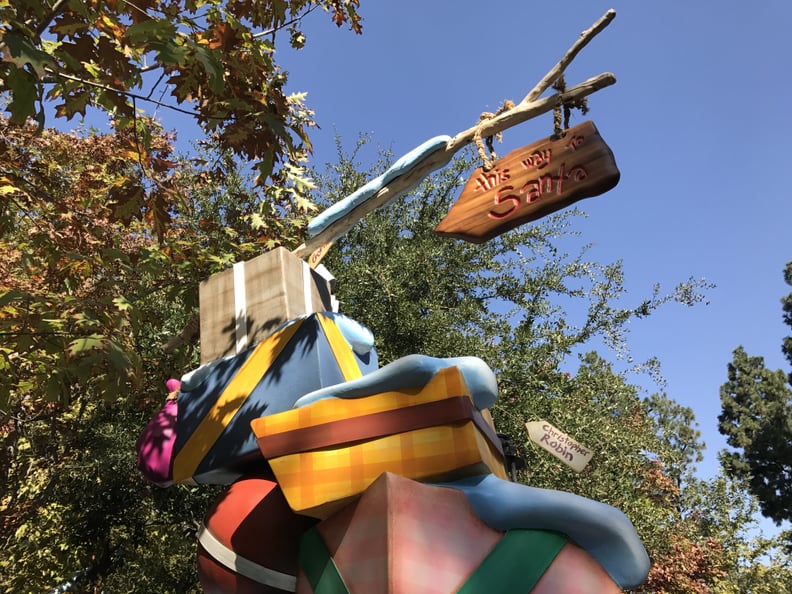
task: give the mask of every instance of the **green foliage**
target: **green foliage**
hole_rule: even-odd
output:
[[[81,136],[50,131],[35,135],[30,129],[0,119],[0,186],[5,198],[0,217],[0,371],[0,410],[27,399],[59,400],[64,405],[84,395],[101,395],[110,400],[141,389],[150,365],[163,364],[158,376],[187,371],[195,361],[189,350],[180,351],[171,358],[144,359],[182,329],[197,310],[197,283],[212,273],[277,245],[298,246],[311,205],[294,203],[293,196],[258,189],[227,153],[206,147],[193,162],[182,162],[177,169],[169,137],[149,124],[152,150],[148,158],[154,187],[168,189],[173,201],[167,204],[169,225],[161,229],[146,203],[140,204],[135,217],[124,219],[117,210],[116,192],[135,171],[127,155],[133,140],[127,132]]]
[[[697,424],[693,410],[678,403],[664,394],[652,394],[645,401],[649,415],[655,425],[661,444],[661,450],[657,453],[664,463],[666,473],[681,490],[683,484],[692,482],[695,465],[703,460],[703,452],[705,445],[701,440],[701,433],[697,428]]]
[[[783,321],[788,327],[792,328],[792,291],[782,298]],[[792,336],[788,336],[783,339],[782,346],[782,350],[791,366],[792,364]],[[792,262],[788,262],[784,271],[784,279],[788,286],[792,286]],[[792,372],[789,373],[789,380],[792,384]]]
[[[719,429],[734,450],[721,452],[721,460],[725,471],[732,476],[747,480],[751,491],[759,500],[762,514],[778,523],[792,519],[792,386],[792,373],[786,374],[780,370],[773,371],[766,368],[763,357],[750,357],[741,346],[733,352],[733,360],[728,366],[728,380],[720,389],[722,410],[719,420]],[[781,299],[784,322],[792,329],[792,292]],[[785,337],[781,349],[792,364],[792,337]],[[792,261],[785,266],[784,275],[786,283],[792,287]]]
[[[262,194],[229,153],[206,145],[195,160],[159,170],[180,198],[169,205],[169,222],[159,238],[144,207],[126,221],[115,214],[112,190],[130,173],[123,155],[129,136],[32,135],[7,123],[3,150],[1,232],[0,347],[3,387],[0,513],[4,555],[0,563],[0,592],[43,591],[67,585],[75,591],[196,592],[194,532],[215,493],[211,488],[159,490],[144,483],[133,466],[134,439],[161,401],[163,380],[193,368],[198,363],[189,345],[164,356],[161,343],[185,326],[197,307],[197,280],[275,245],[297,246],[310,209],[287,188]],[[562,252],[555,245],[569,235],[573,219],[566,213],[477,247],[437,237],[432,230],[447,209],[469,164],[462,160],[427,181],[417,194],[365,219],[329,253],[327,263],[338,278],[343,311],[373,328],[383,362],[416,352],[442,356],[478,354],[498,372],[502,396],[494,411],[498,426],[515,439],[527,464],[520,477],[533,485],[570,490],[620,507],[632,518],[655,561],[646,592],[699,592],[698,584],[712,585],[712,591],[736,592],[734,584],[787,583],[788,573],[779,572],[774,583],[757,560],[762,551],[774,551],[773,570],[783,559],[774,544],[748,542],[738,534],[745,512],[733,505],[741,492],[695,482],[690,475],[702,447],[690,411],[661,394],[643,398],[627,377],[595,352],[582,355],[575,370],[569,360],[600,338],[617,353],[625,351],[626,323],[673,299],[688,304],[701,299],[695,281],[624,308],[621,266],[597,264]],[[524,421],[544,417],[592,448],[596,455],[584,473],[575,474],[527,442]],[[346,195],[366,179],[351,159],[342,159],[321,187],[331,199]],[[152,129],[151,139],[163,164],[172,161],[168,139]]]
[[[485,360],[498,376],[500,397],[492,410],[498,430],[509,435],[520,451],[526,466],[519,473],[520,480],[537,487],[567,490],[614,505],[630,516],[654,560],[653,575],[641,592],[703,592],[726,575],[723,547],[685,506],[685,488],[703,448],[691,411],[662,394],[643,398],[638,388],[629,382],[627,370],[618,371],[604,357],[589,350],[603,343],[614,360],[626,354],[627,324],[674,300],[687,306],[702,301],[703,282],[690,280],[662,295],[658,286],[650,297],[627,307],[621,263],[606,265],[586,260],[586,248],[572,256],[559,247],[568,239],[574,240],[574,212],[560,213],[537,225],[525,226],[478,246],[438,237],[433,229],[449,209],[472,162],[460,159],[425,182],[414,194],[366,217],[331,249],[325,261],[337,278],[341,310],[372,328],[382,363],[416,352],[441,357],[475,355]],[[528,441],[525,421],[545,419],[592,449],[595,455],[583,473],[576,473]],[[364,176],[355,161],[363,140],[349,156],[343,156],[318,183],[321,191],[333,202],[381,171],[389,159],[387,154]],[[649,360],[644,367],[652,371],[657,363]]]
[[[792,592],[792,559],[788,548],[789,536],[780,535],[772,538],[757,537],[751,541],[740,544],[729,554],[736,558],[731,570],[724,580],[713,589],[714,594],[771,594]]]
[[[707,284],[690,278],[665,295],[657,286],[651,296],[627,307],[620,263],[606,265],[586,260],[586,250],[571,256],[560,248],[567,241],[574,244],[574,212],[565,212],[478,246],[437,237],[432,230],[447,211],[472,163],[460,159],[425,182],[414,194],[366,217],[330,250],[324,261],[337,278],[342,311],[372,328],[383,364],[413,352],[438,356],[477,355],[497,372],[500,396],[492,411],[499,431],[509,434],[526,463],[519,480],[535,486],[570,491],[617,506],[632,519],[654,562],[648,581],[637,593],[788,592],[790,571],[780,543],[753,536],[756,504],[742,484],[719,476],[709,482],[695,478],[695,469],[704,448],[692,410],[662,393],[643,396],[628,374],[607,360],[627,356],[627,323],[651,314],[657,307],[674,302],[690,306],[702,302]],[[594,456],[584,472],[577,474],[528,441],[524,422],[542,418],[552,423],[593,450]],[[357,159],[365,138],[318,179],[320,192],[331,202],[341,198],[384,169],[390,157],[385,153],[369,172],[361,172]],[[658,362],[650,359],[641,368],[655,375]],[[610,348],[604,355],[589,350],[600,344]]]
[[[238,165],[231,152],[206,145],[193,162],[180,161],[172,155],[169,138],[149,124],[149,187],[171,189],[167,224],[158,229],[156,211],[143,195],[133,208],[117,198],[141,153],[133,135],[123,129],[112,135],[32,134],[30,130],[4,121],[0,157],[0,225],[0,533],[0,592],[46,591],[69,584],[73,591],[195,592],[195,531],[215,492],[208,488],[159,490],[144,483],[134,467],[134,440],[162,400],[164,380],[193,368],[198,362],[190,344],[164,355],[161,344],[182,329],[197,309],[197,280],[276,245],[298,246],[311,206],[297,198],[308,187],[260,188]],[[702,448],[690,411],[662,394],[643,398],[626,373],[590,349],[600,340],[618,355],[625,352],[627,323],[668,302],[696,303],[703,285],[694,280],[626,307],[621,267],[586,261],[585,250],[573,257],[557,248],[570,234],[575,215],[565,213],[479,246],[438,238],[432,230],[448,208],[470,163],[461,160],[429,179],[415,195],[367,217],[329,253],[326,263],[338,278],[342,310],[373,329],[383,364],[410,353],[446,356],[477,354],[498,373],[501,397],[494,411],[498,427],[514,438],[527,464],[520,478],[534,485],[569,490],[618,506],[633,520],[656,562],[646,592],[762,591],[782,591],[790,573],[778,569],[789,561],[775,542],[749,542],[739,533],[752,508],[738,505],[743,492],[737,483],[699,483],[690,476]],[[593,449],[596,455],[584,473],[575,474],[527,442],[524,421],[545,418]],[[331,200],[346,195],[368,177],[347,157],[319,185]],[[388,156],[374,167],[381,172]]]
[[[3,493],[2,520],[4,547],[0,585],[1,592],[43,592],[71,579],[77,587],[75,591],[89,591],[88,585],[102,584],[107,591],[159,591],[184,592],[195,591],[195,575],[191,559],[195,553],[194,531],[215,490],[181,489],[177,495],[143,483],[133,463],[135,438],[150,413],[137,406],[132,398],[123,405],[85,402],[65,408],[55,405],[39,408],[31,404],[17,409],[3,445],[13,452],[4,462],[4,485],[18,487]]]
[[[216,490],[175,488],[167,491],[147,485],[135,468],[135,439],[162,402],[165,380],[198,366],[191,344],[163,354],[162,343],[182,330],[197,310],[198,282],[235,261],[253,256],[274,243],[298,246],[309,209],[292,203],[289,196],[268,197],[225,153],[206,145],[198,161],[160,168],[152,181],[172,187],[178,199],[168,206],[170,223],[158,239],[154,221],[143,208],[127,222],[114,216],[114,188],[133,173],[125,151],[129,146],[128,132],[110,135],[42,133],[0,119],[0,190],[4,194],[0,216],[0,517],[3,557],[0,561],[0,592],[41,592],[71,582],[74,591],[197,592],[195,569],[195,531]],[[152,163],[176,163],[168,137],[151,124]]]
[[[741,346],[734,350],[734,359],[728,366],[728,382],[721,387],[722,412],[719,418],[719,431],[727,437],[727,443],[738,451],[722,451],[721,460],[726,472],[733,476],[746,479],[752,492],[759,498],[762,514],[778,522],[792,519],[792,391],[787,382],[787,376],[781,370],[771,371],[765,367],[763,357],[749,357]]]
[[[617,303],[625,296],[621,264],[604,265],[585,260],[586,247],[575,257],[560,250],[555,243],[576,234],[570,228],[576,211],[568,211],[547,219],[544,224],[520,228],[479,246],[440,238],[433,231],[460,189],[460,179],[472,166],[472,162],[459,159],[427,181],[411,198],[398,201],[360,221],[327,256],[328,264],[337,276],[344,309],[375,329],[381,358],[386,362],[410,352],[464,353],[469,343],[488,350],[484,357],[499,373],[514,370],[524,372],[555,367],[556,363],[596,337],[618,351],[624,347],[628,319],[647,315],[670,300],[691,304],[701,298],[699,291],[707,285],[696,280],[683,283],[664,296],[657,287],[652,296],[626,308]],[[343,156],[327,175],[319,178],[319,192],[330,201],[343,197],[370,177],[382,171],[389,157],[387,153],[368,173],[360,174],[355,162],[360,143],[351,156]],[[530,348],[532,356],[505,368],[500,362],[508,350],[501,342],[507,340],[517,353]],[[399,318],[399,325],[388,322]]]
[[[36,135],[28,126],[17,126],[0,119],[0,181],[4,188],[5,207],[0,215],[0,329],[8,372],[0,376],[0,409],[28,398],[67,401],[89,389],[112,395],[136,387],[141,376],[141,361],[132,339],[139,324],[136,310],[129,307],[131,292],[140,286],[135,265],[150,244],[149,209],[141,204],[139,216],[124,233],[114,210],[115,191],[132,172],[125,153],[130,141],[129,134],[79,137],[48,131]],[[166,138],[160,135],[148,160],[164,171],[155,179],[164,187],[173,187],[169,172],[170,147]]]
[[[134,438],[161,402],[163,381],[195,367],[198,360],[190,344],[163,355],[162,344],[186,326],[197,310],[197,282],[232,263],[278,245],[297,246],[302,239],[306,216],[314,207],[305,199],[311,186],[300,165],[310,145],[307,134],[314,122],[301,94],[285,94],[286,75],[273,60],[276,36],[285,29],[294,45],[306,42],[299,28],[301,17],[317,8],[329,12],[334,23],[360,31],[357,0],[284,1],[152,0],[141,1],[0,1],[0,92],[10,119],[0,119],[0,436],[3,440],[0,491],[3,551],[0,591],[42,591],[67,582],[80,591],[183,592],[194,590],[194,531],[212,490],[195,494],[176,489],[166,493],[146,486],[134,468]],[[170,136],[145,115],[149,108],[189,113],[210,138],[190,163],[173,156]],[[61,134],[44,128],[44,117],[53,110],[56,117],[69,119],[95,108],[113,117],[116,134]],[[241,171],[257,171],[256,180]]]

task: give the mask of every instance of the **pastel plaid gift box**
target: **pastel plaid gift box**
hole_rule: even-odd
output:
[[[486,526],[475,514],[461,491],[427,485],[385,472],[358,499],[316,526],[314,534],[303,535],[300,554],[301,566],[296,589],[298,593],[325,594],[321,582],[313,584],[311,568],[318,563],[327,564],[327,556],[331,557],[349,591],[357,593],[419,592],[423,594],[447,594],[455,592],[500,540],[503,534]]]

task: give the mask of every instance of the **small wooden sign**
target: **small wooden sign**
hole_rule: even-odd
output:
[[[530,439],[535,443],[547,451],[577,472],[581,472],[591,459],[593,452],[546,421],[539,420],[526,423]]]
[[[612,152],[599,134],[593,122],[587,121],[566,130],[562,138],[550,137],[511,152],[496,162],[491,170],[485,172],[478,167],[466,184],[459,198],[435,230],[437,234],[461,239],[475,243],[482,243],[524,223],[538,219],[584,198],[596,196],[610,190],[618,183],[620,175]]]
[[[308,262],[310,268],[315,269],[320,263],[330,249],[334,245],[335,241],[331,241],[323,244],[316,249],[309,257]]]

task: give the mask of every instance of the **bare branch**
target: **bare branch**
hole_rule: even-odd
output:
[[[484,121],[458,134],[447,144],[446,152],[450,149],[456,151],[472,141],[477,128],[480,128],[482,137],[490,136],[496,134],[551,110],[560,103],[571,102],[583,98],[616,82],[615,75],[606,72],[591,78],[563,92],[533,102],[523,101],[513,108],[493,118]]]
[[[299,257],[305,257],[322,245],[339,237],[345,233],[359,220],[369,213],[390,201],[394,196],[398,195],[418,183],[431,172],[448,164],[456,153],[472,141],[478,125],[457,134],[449,141],[444,149],[436,151],[407,173],[396,178],[377,192],[374,196],[331,224],[292,252]],[[510,110],[481,124],[482,136],[490,136],[552,110],[560,102],[573,101],[587,96],[616,82],[615,76],[610,73],[603,73],[565,91],[534,102],[522,102]]]
[[[561,76],[566,68],[583,48],[600,32],[605,29],[616,16],[615,10],[610,9],[590,28],[582,32],[579,38],[570,48],[557,64],[546,74],[528,94],[522,102],[533,102]]]

